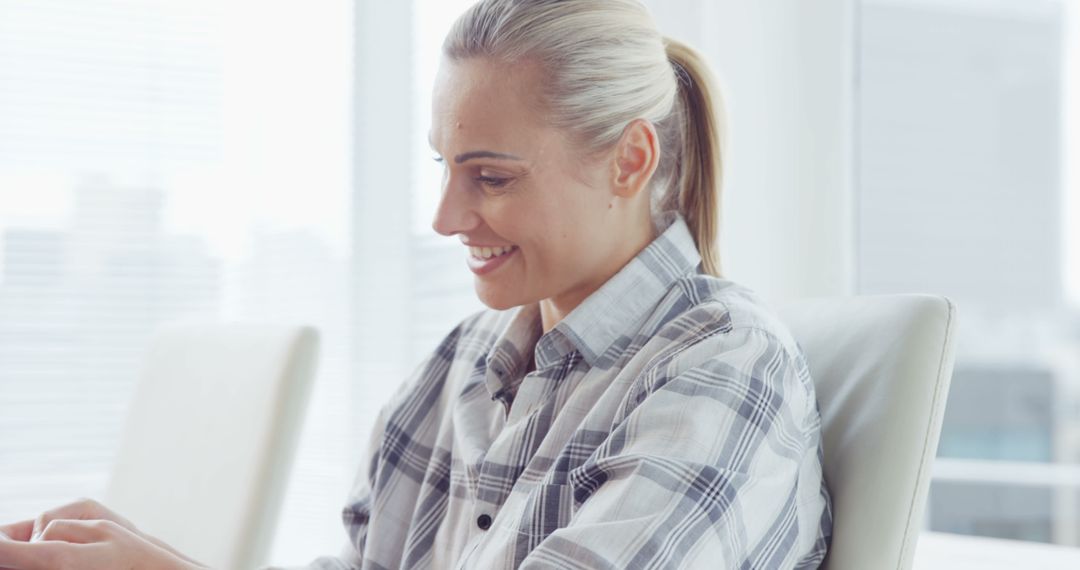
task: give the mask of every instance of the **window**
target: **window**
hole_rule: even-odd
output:
[[[947,295],[957,302],[960,316],[957,359],[928,506],[929,530],[1079,546],[1080,542],[1080,437],[1080,262],[1077,234],[1077,171],[1068,179],[1068,160],[1075,161],[1076,126],[1067,127],[1066,116],[1076,115],[1075,69],[1069,58],[1064,1],[926,2],[911,0],[862,0],[858,35],[857,183],[857,280],[859,293],[927,292]]]
[[[313,324],[322,331],[321,363],[271,558],[305,561],[318,552],[336,552],[343,540],[339,512],[358,457],[350,434],[352,389],[350,308],[352,8],[348,1],[273,5],[253,1],[211,2],[0,0],[0,410],[0,522],[21,519],[80,496],[103,493],[148,337],[159,323],[178,319],[283,321]]]

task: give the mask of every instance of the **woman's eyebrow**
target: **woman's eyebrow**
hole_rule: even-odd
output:
[[[478,158],[490,158],[508,160],[523,160],[522,158],[509,154],[481,150],[479,151],[472,151],[461,154],[455,157],[455,162],[459,164],[471,159]]]
[[[509,154],[483,150],[479,151],[472,151],[461,154],[455,157],[455,162],[459,164],[474,158],[490,158],[508,160],[523,160],[522,158]],[[432,150],[437,152],[433,143],[430,132],[428,133],[427,141]]]

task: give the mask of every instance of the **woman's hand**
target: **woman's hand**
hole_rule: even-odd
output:
[[[67,520],[101,520],[113,522],[139,535],[139,532],[133,523],[93,499],[83,498],[73,502],[44,512],[34,519],[30,537],[26,540],[35,540],[44,530],[51,521],[60,519]],[[1,531],[5,527],[0,527]]]
[[[101,568],[152,568],[186,570],[205,567],[174,550],[162,541],[140,532],[131,522],[91,499],[82,499],[42,513],[35,519],[0,527],[0,568],[28,569]]]
[[[33,542],[0,539],[0,567],[21,570],[64,570],[71,569],[100,570],[126,568],[165,570],[191,570],[198,567],[178,557],[114,522],[106,520],[75,520],[53,519]]]

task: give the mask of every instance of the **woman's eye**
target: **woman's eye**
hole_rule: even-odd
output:
[[[509,178],[505,178],[485,176],[479,176],[475,179],[483,185],[494,188],[500,188],[506,185],[510,180]]]

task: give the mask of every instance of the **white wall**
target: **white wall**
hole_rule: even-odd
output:
[[[722,226],[722,251],[725,276],[754,288],[775,304],[803,296],[850,294],[853,290],[852,120],[854,108],[854,0],[765,0],[751,3],[744,0],[647,0],[662,32],[698,48],[710,62],[723,87],[729,116],[729,147]]]

